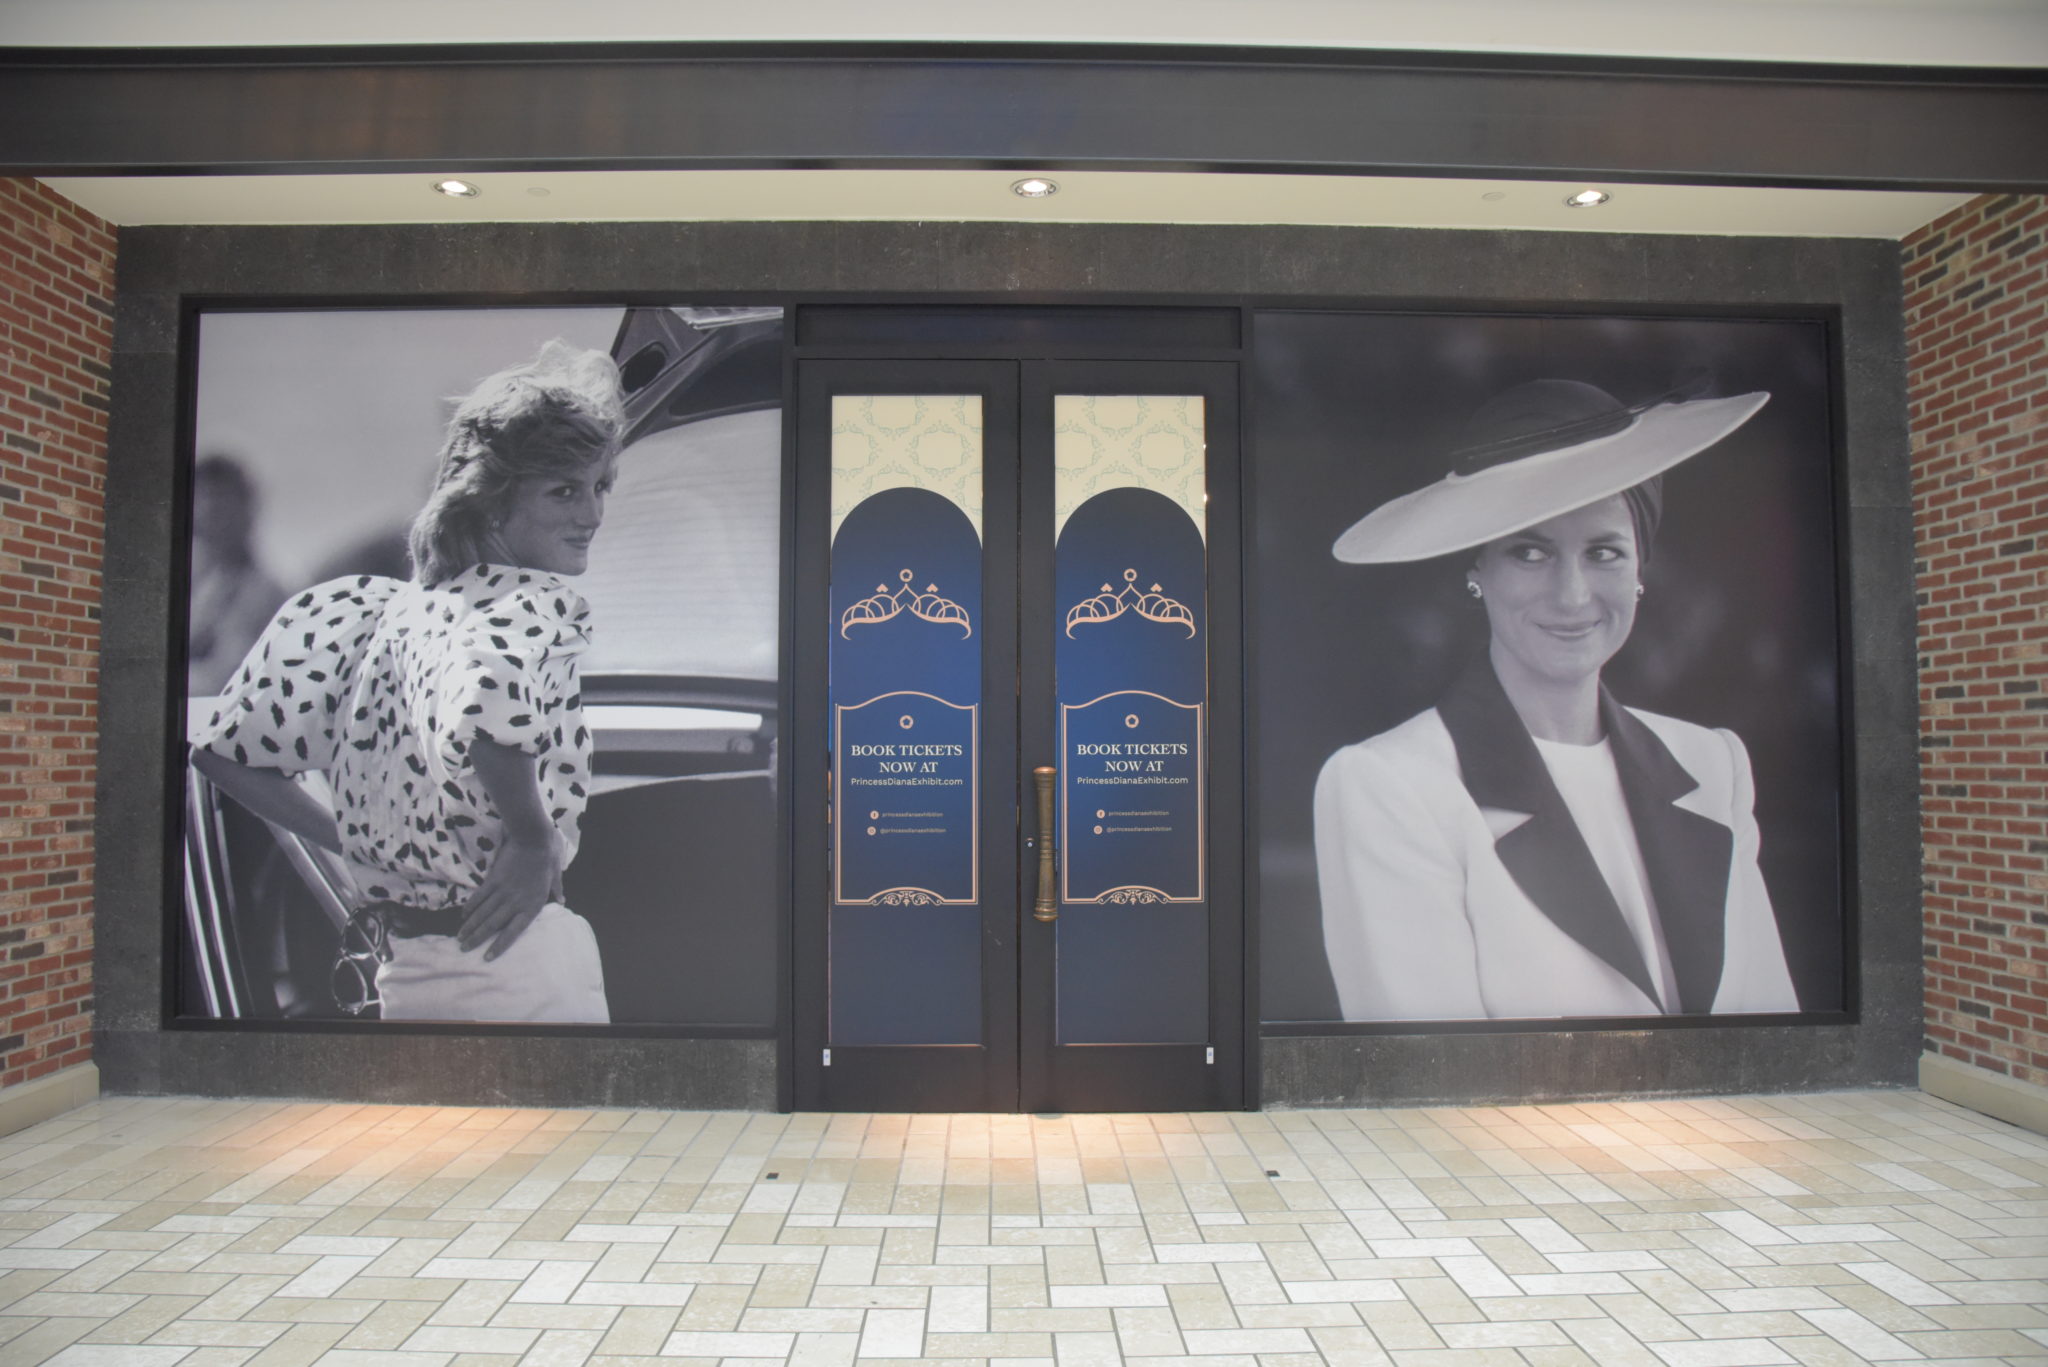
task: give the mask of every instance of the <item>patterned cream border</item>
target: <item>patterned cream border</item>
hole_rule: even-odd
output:
[[[1076,509],[1096,494],[1115,488],[1136,487],[1159,492],[1181,506],[1206,540],[1206,435],[1204,395],[1054,395],[1055,538]]]
[[[831,529],[834,537],[845,518],[862,500],[885,490],[908,487],[930,490],[950,499],[965,512],[979,539],[982,532],[983,403],[981,395],[940,394],[932,395],[833,395],[831,422]]]

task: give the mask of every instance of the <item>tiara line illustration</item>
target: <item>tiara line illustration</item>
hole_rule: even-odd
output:
[[[1075,605],[1066,615],[1065,629],[1068,637],[1072,639],[1076,625],[1107,623],[1133,611],[1148,620],[1165,624],[1185,626],[1190,640],[1198,633],[1191,610],[1181,602],[1163,595],[1161,585],[1154,583],[1147,592],[1136,589],[1137,571],[1128,567],[1123,573],[1125,584],[1120,591],[1107,584],[1103,585],[1100,593]]]
[[[912,590],[913,571],[905,567],[899,574],[900,586],[892,591],[886,584],[878,585],[875,594],[857,601],[848,607],[841,616],[840,633],[845,640],[852,626],[875,625],[894,619],[907,611],[919,619],[937,624],[959,625],[963,630],[963,640],[973,635],[970,617],[966,609],[956,602],[939,595],[936,584],[929,584],[923,593]]]

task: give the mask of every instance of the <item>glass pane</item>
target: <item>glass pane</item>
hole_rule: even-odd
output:
[[[606,509],[606,548],[576,585],[606,628],[596,636],[583,666],[584,673],[681,675],[774,681],[778,666],[777,633],[762,627],[777,620],[781,556],[780,533],[781,414],[772,410],[722,415],[671,427],[636,441],[618,467],[617,485]]]
[[[1208,1038],[1206,476],[1203,397],[1057,395],[1055,399],[1055,657],[1060,759],[1061,909],[1056,926],[1059,1043],[1200,1043]]]
[[[981,1039],[979,804],[982,588],[981,538],[982,406],[979,395],[840,395],[832,407],[832,535],[829,660],[832,751],[832,902],[830,918],[830,1038],[834,1045],[973,1044]]]

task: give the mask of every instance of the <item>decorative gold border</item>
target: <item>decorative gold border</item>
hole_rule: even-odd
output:
[[[962,705],[919,690],[895,690],[852,705],[834,704],[832,760],[832,809],[829,815],[833,836],[833,904],[851,906],[896,905],[978,905],[980,864],[979,839],[980,792],[979,787],[979,704]],[[963,899],[944,898],[931,890],[913,886],[891,887],[867,899],[847,899],[843,894],[843,841],[845,809],[843,746],[843,716],[894,697],[922,697],[969,715],[971,861],[970,866],[970,895]]]
[[[1206,901],[1207,827],[1206,703],[1183,703],[1164,695],[1146,690],[1115,690],[1081,704],[1061,704],[1060,721],[1061,790],[1060,845],[1067,854],[1061,865],[1061,902],[1079,905],[1103,905],[1114,899],[1119,903],[1140,900],[1115,894],[1137,891],[1157,894],[1157,903],[1201,903]],[[1192,897],[1173,897],[1147,885],[1123,885],[1090,899],[1076,899],[1069,894],[1073,846],[1069,830],[1073,796],[1071,792],[1072,765],[1069,760],[1068,715],[1115,697],[1149,696],[1175,707],[1195,712],[1197,824],[1197,894]]]

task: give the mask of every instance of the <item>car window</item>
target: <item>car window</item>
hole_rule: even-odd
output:
[[[584,673],[710,676],[769,682],[776,679],[780,526],[781,414],[771,409],[709,418],[649,435],[624,451],[602,530],[592,545],[588,571],[574,585],[593,605],[593,645],[583,661]]]

